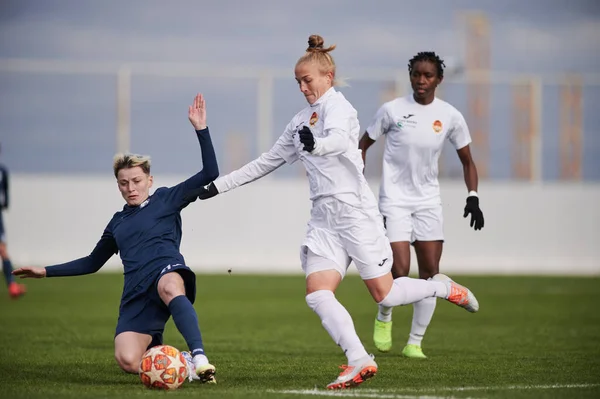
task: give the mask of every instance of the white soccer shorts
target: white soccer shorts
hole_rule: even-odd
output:
[[[424,207],[414,206],[402,206],[389,207],[381,212],[384,216],[387,236],[390,242],[398,242],[433,241],[444,240],[443,229],[443,219],[442,204]]]
[[[382,217],[376,207],[369,209],[363,209],[352,206],[330,197],[315,201],[313,205],[306,235],[301,247],[301,255],[302,267],[306,275],[319,271],[335,269],[344,278],[351,260],[353,261],[362,279],[365,280],[380,277],[390,272],[393,261],[392,253],[388,238],[386,236]],[[309,250],[318,257],[311,256],[309,263]],[[319,256],[330,261],[319,261]]]

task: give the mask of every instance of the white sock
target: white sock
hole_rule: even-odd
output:
[[[418,345],[420,346],[427,328],[431,321],[436,307],[437,301],[437,297],[429,297],[413,303],[413,314],[412,325],[408,340],[408,344]]]
[[[448,295],[448,287],[444,282],[424,280],[405,277],[399,277],[394,280],[391,290],[388,295],[378,304],[389,307],[404,305],[413,303],[429,297],[437,297],[446,298]]]
[[[318,290],[306,296],[306,301],[309,307],[320,317],[323,326],[337,345],[341,347],[345,354],[349,364],[368,355],[357,334],[351,316],[347,311],[338,301],[332,291],[324,290]]]
[[[381,321],[382,322],[391,322],[392,320],[392,313],[393,307],[387,307],[379,304],[378,309],[377,320]]]

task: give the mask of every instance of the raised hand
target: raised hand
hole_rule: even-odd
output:
[[[206,122],[206,110],[205,101],[202,94],[197,94],[192,105],[189,108],[188,113],[188,117],[195,130],[202,130],[207,127]]]
[[[13,270],[12,274],[16,276],[20,276],[20,278],[42,278],[46,277],[46,269],[44,268],[32,267],[24,267]]]

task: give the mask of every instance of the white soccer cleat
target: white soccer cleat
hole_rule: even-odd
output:
[[[186,364],[188,372],[188,379],[191,383],[194,380],[199,380],[199,378],[196,373],[195,368],[192,357],[190,353],[191,352],[183,351],[181,352],[186,362]]]
[[[455,282],[449,277],[443,274],[437,274],[431,278],[432,280],[445,283],[448,288],[448,297],[445,299],[463,308],[472,313],[479,311],[479,304],[474,294],[467,288]]]
[[[182,353],[186,361],[188,372],[188,380],[190,381],[197,380],[203,383],[217,384],[215,377],[216,370],[214,366],[208,362],[205,356],[199,355],[192,357],[190,352],[184,351]]]
[[[360,359],[357,361],[347,365],[340,366],[344,371],[339,375],[335,381],[327,385],[327,389],[343,389],[355,387],[367,380],[375,376],[378,368],[376,363],[373,359],[372,355],[370,355]]]

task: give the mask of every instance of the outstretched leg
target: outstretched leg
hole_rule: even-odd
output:
[[[378,304],[391,307],[405,305],[413,303],[429,297],[437,297],[445,299],[463,308],[472,313],[478,312],[479,306],[478,301],[469,289],[456,283],[447,276],[440,274],[435,275],[431,280],[424,280],[405,277],[393,279],[391,272],[386,275],[372,279],[364,280],[371,295]]]
[[[190,354],[184,353],[184,356],[189,360],[188,365],[192,372],[190,375],[193,379],[195,375],[201,382],[216,383],[214,376],[215,372],[215,367],[210,364],[204,352],[204,348],[196,312],[192,304],[186,295],[184,281],[181,275],[177,272],[171,272],[163,275],[160,279],[157,286],[158,292],[161,299],[168,307],[174,322],[177,328],[184,338],[190,351]]]

